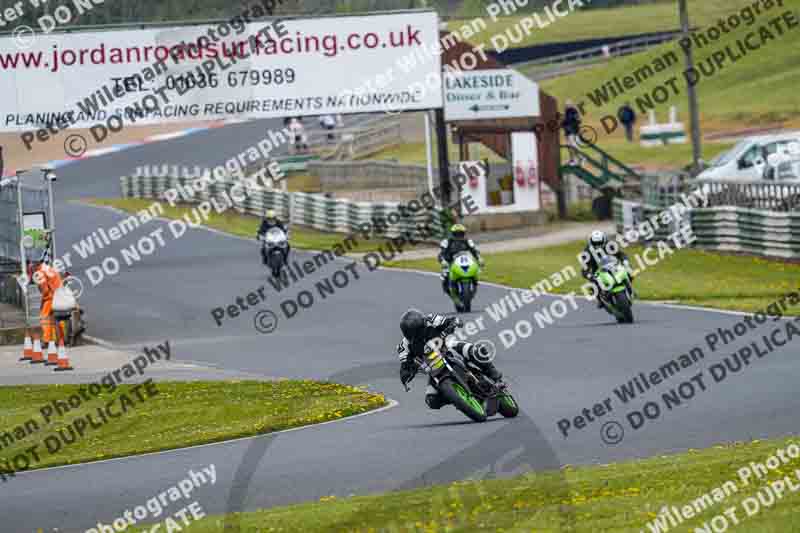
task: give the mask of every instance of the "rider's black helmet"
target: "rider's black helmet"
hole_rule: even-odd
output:
[[[424,334],[425,328],[425,317],[421,312],[416,309],[408,309],[401,318],[400,328],[404,336],[412,342],[421,340]]]

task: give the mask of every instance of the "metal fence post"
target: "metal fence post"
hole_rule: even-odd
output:
[[[20,279],[25,285],[20,284],[23,292],[25,323],[26,330],[30,326],[29,318],[29,306],[28,287],[32,281],[28,279],[27,270],[27,261],[25,248],[23,242],[24,233],[23,218],[22,181],[22,176],[25,171],[16,171],[17,181],[17,201],[20,256],[20,262],[21,274]]]

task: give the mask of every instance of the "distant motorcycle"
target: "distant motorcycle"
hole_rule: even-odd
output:
[[[279,277],[280,271],[285,265],[285,261],[286,251],[288,246],[287,237],[284,231],[277,227],[273,227],[268,230],[265,235],[258,237],[262,242],[262,252],[265,256],[273,277]]]
[[[598,297],[604,309],[615,317],[619,323],[634,323],[632,308],[632,302],[634,295],[629,274],[623,265],[613,256],[605,256],[600,260],[598,270],[595,276],[601,288]]]
[[[507,418],[512,418],[518,416],[519,408],[506,383],[502,381],[496,383],[485,376],[477,366],[445,348],[441,350],[433,350],[425,358],[417,357],[416,362],[429,377],[432,385],[438,392],[460,411],[475,422],[484,422],[489,417],[498,413]],[[442,333],[442,346],[445,347],[444,339],[452,330]],[[406,392],[411,390],[405,383]]]
[[[470,252],[465,251],[457,254],[450,265],[449,270],[449,294],[455,306],[456,312],[471,312],[472,300],[474,297],[477,287],[477,283],[480,270],[478,263]]]

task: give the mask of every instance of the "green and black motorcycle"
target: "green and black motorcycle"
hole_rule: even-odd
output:
[[[634,318],[632,308],[632,302],[635,294],[633,290],[630,276],[625,267],[613,256],[605,256],[599,262],[599,267],[595,277],[601,289],[598,297],[604,309],[616,318],[619,323],[634,323]]]
[[[484,422],[489,417],[498,413],[507,418],[512,418],[518,416],[519,408],[505,381],[495,382],[486,377],[476,365],[451,352],[446,348],[445,337],[451,332],[445,332],[441,338],[442,349],[433,350],[424,357],[417,357],[416,361],[418,365],[429,376],[431,385],[445,398],[460,411],[475,422]],[[408,384],[413,378],[404,384],[406,391],[410,390]]]
[[[454,258],[449,267],[449,294],[455,306],[456,312],[471,312],[472,305],[472,301],[476,292],[478,277],[480,273],[480,268],[478,263],[469,251],[459,252]]]

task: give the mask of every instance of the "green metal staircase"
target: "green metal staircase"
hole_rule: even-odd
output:
[[[560,148],[572,153],[575,158],[581,160],[583,164],[579,165],[564,164],[559,167],[559,173],[562,179],[570,174],[582,180],[594,188],[600,190],[611,188],[616,189],[640,183],[641,177],[638,173],[594,144],[582,140],[581,148],[574,148],[564,145]]]

